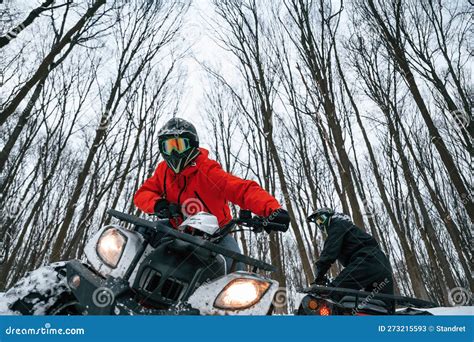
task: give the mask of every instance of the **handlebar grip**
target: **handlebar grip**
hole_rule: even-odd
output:
[[[114,217],[122,221],[126,221],[129,222],[134,219],[135,219],[135,217],[122,212],[118,211],[114,209],[111,209],[107,210],[107,213],[113,217]]]
[[[287,231],[289,227],[287,225],[278,223],[269,223],[265,226],[266,230],[285,232]]]
[[[253,223],[253,227],[261,229],[263,228],[268,234],[272,231],[276,231],[285,232],[287,231],[289,227],[287,225],[270,221],[269,221],[265,219],[255,219]]]

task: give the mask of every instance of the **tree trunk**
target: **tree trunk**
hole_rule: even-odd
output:
[[[389,31],[374,5],[373,0],[368,0],[368,4],[377,23],[390,47],[394,58],[422,116],[431,138],[432,142],[436,148],[446,169],[448,175],[451,181],[457,190],[459,195],[463,200],[463,204],[471,220],[474,221],[474,204],[470,197],[470,191],[468,191],[462,179],[458,169],[438,130],[433,121],[410,68],[402,47],[393,35]]]
[[[54,45],[52,49],[43,60],[32,77],[27,81],[23,85],[18,92],[0,114],[0,125],[1,127],[14,112],[21,102],[26,96],[32,87],[41,79],[46,77],[49,72],[49,66],[53,63],[54,59],[71,40],[73,36],[81,30],[89,18],[93,16],[100,7],[106,3],[106,0],[96,0],[93,4],[81,18],[64,36],[58,43]]]
[[[38,18],[41,13],[49,9],[48,6],[52,5],[55,0],[46,0],[38,7],[32,10],[23,22],[18,25],[14,28],[10,30],[6,35],[0,36],[0,49],[4,47],[14,39],[16,38],[19,33],[32,24],[35,19]]]

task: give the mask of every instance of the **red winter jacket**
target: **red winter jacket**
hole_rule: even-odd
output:
[[[228,205],[229,201],[237,205],[242,209],[247,209],[260,216],[268,216],[275,210],[281,207],[277,200],[253,181],[241,179],[224,171],[218,162],[208,158],[209,151],[200,147],[200,153],[194,162],[177,174],[172,171],[163,160],[159,163],[152,177],[146,180],[136,193],[134,197],[134,204],[143,211],[147,213],[153,213],[155,204],[158,199],[165,198],[170,202],[180,204],[183,212],[191,215],[201,211],[206,211],[216,216],[221,227],[231,220],[230,210]]]

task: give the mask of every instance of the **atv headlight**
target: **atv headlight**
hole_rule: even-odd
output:
[[[237,278],[228,283],[215,300],[214,307],[229,310],[240,310],[248,308],[259,302],[270,286],[269,282],[254,279],[242,278]]]
[[[98,240],[96,248],[98,255],[103,262],[114,269],[117,265],[122,255],[126,242],[126,238],[118,229],[112,228],[104,231]]]

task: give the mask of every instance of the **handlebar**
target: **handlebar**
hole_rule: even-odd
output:
[[[264,230],[268,233],[275,231],[285,232],[289,229],[286,225],[274,222],[271,221],[265,218],[254,216],[252,218],[251,212],[246,210],[241,210],[240,214],[238,218],[233,219],[222,228],[216,233],[212,237],[213,241],[219,241],[229,234],[236,225],[241,225],[249,228],[253,228],[254,232],[258,233]]]
[[[185,241],[192,244],[233,259],[236,261],[253,266],[259,269],[272,272],[276,271],[275,267],[262,261],[231,251],[217,244],[179,231],[168,227],[161,221],[150,221],[112,209],[107,211],[107,213],[112,216],[118,219],[132,224],[138,227],[142,227],[155,233],[157,233],[174,238]]]
[[[278,223],[265,221],[262,224],[265,230],[268,232],[274,231],[285,232],[289,229],[288,228],[286,225]]]
[[[422,308],[429,308],[438,307],[439,304],[424,300],[420,299],[402,296],[379,293],[369,292],[346,288],[332,287],[328,286],[313,285],[307,288],[297,288],[298,292],[327,296],[335,294],[341,297],[346,295],[350,295],[362,298],[368,298],[380,300],[393,303],[393,305],[397,305],[404,306]]]

